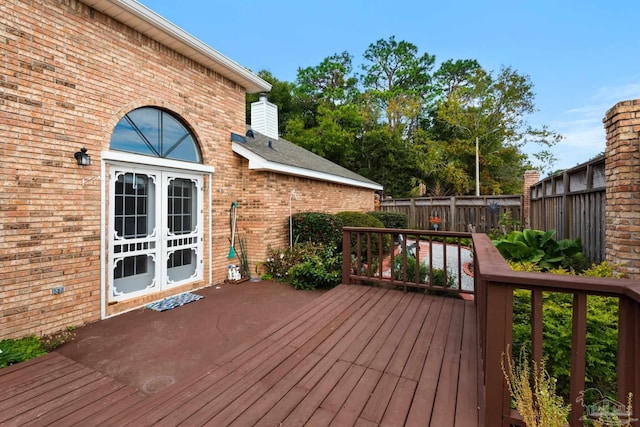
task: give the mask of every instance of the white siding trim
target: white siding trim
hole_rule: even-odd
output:
[[[186,162],[142,155],[125,152],[113,151],[102,151],[101,156],[103,161],[114,162],[119,162],[150,166],[155,167],[167,168],[205,173],[214,173],[216,169],[212,166],[196,163]]]

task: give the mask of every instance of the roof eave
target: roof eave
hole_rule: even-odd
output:
[[[267,171],[330,182],[377,191],[382,191],[383,187],[377,183],[360,181],[327,173],[302,168],[269,161],[258,155],[242,145],[242,143],[232,142],[232,150],[237,154],[243,157],[249,161],[249,170]]]
[[[237,83],[250,93],[271,91],[271,85],[249,70],[215,50],[203,42],[150,9],[134,0],[82,0],[82,2],[181,54],[190,59],[203,65]]]

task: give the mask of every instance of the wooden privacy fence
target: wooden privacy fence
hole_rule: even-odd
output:
[[[530,198],[531,202],[530,215],[531,228],[543,230],[557,230],[556,239],[571,239],[580,238],[583,245],[583,251],[590,262],[602,262],[605,258],[605,215],[606,209],[605,186],[605,162],[604,155],[600,157],[559,174],[542,180],[530,188]]]
[[[500,219],[506,212],[510,213],[512,219],[523,223],[522,212],[522,196],[517,195],[516,196],[483,196],[479,197],[471,196],[436,197],[405,199],[389,199],[381,201],[379,210],[384,211],[406,213],[409,218],[409,228],[424,230],[434,230],[434,223],[429,220],[438,216],[442,221],[438,224],[438,230],[465,232],[469,231],[469,225],[473,226],[475,231],[485,233],[500,227]]]

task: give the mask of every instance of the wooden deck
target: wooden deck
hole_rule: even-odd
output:
[[[469,301],[355,285],[341,285],[213,363],[210,370],[148,397],[58,355],[53,355],[0,372],[0,422],[9,425],[75,425],[162,425],[313,426],[331,425],[342,426],[478,426],[478,375],[475,305]],[[86,380],[72,387],[81,377]]]

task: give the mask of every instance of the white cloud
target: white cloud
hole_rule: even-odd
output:
[[[602,121],[607,111],[620,101],[640,98],[640,83],[632,83],[623,85],[603,87],[598,89],[588,98],[589,102],[584,105],[577,106],[561,113],[557,120],[549,126],[564,137],[552,150],[558,160],[553,169],[567,169],[587,161],[604,151],[606,146],[606,135]]]

